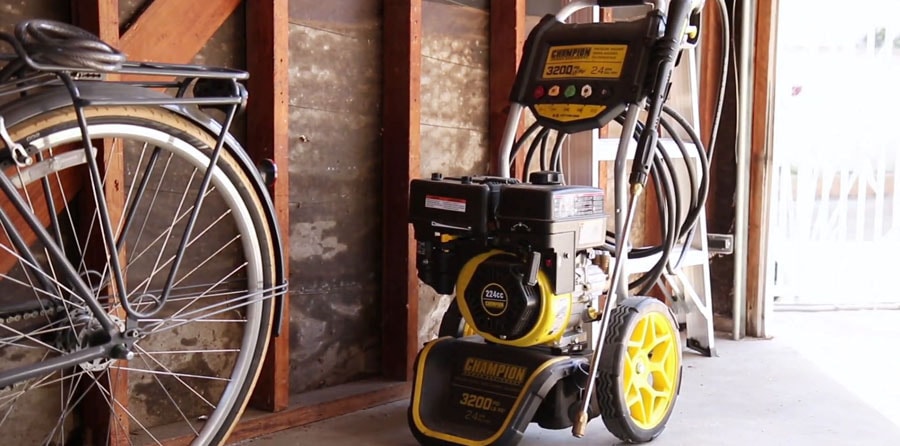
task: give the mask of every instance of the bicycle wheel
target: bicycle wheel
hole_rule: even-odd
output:
[[[135,357],[129,360],[97,360],[0,389],[0,438],[14,438],[21,444],[158,444],[171,439],[205,445],[223,443],[243,410],[257,378],[270,335],[273,313],[273,299],[264,299],[274,288],[273,246],[262,205],[238,163],[223,150],[166,303],[157,314],[135,321],[141,334],[134,346]],[[121,260],[127,302],[139,310],[146,310],[161,296],[215,142],[214,136],[172,112],[154,107],[110,106],[85,108],[96,159],[100,166],[118,246],[112,248],[104,244],[74,110],[59,110],[10,126],[11,138],[40,151],[33,165],[23,168],[6,165],[4,171],[64,251],[67,258],[107,312],[124,327],[126,317],[111,276],[109,257],[112,252]],[[40,362],[91,345],[98,324],[86,306],[76,298],[42,244],[28,231],[22,231],[45,274],[35,272],[26,256],[0,237],[0,371]],[[121,166],[125,176],[109,178],[113,163]]]

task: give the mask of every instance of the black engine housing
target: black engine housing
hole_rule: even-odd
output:
[[[489,257],[476,266],[464,292],[464,296],[475,326],[480,330],[502,339],[517,339],[527,334],[533,328],[541,314],[542,308],[539,287],[524,284],[525,266],[516,256],[506,253],[499,253]]]

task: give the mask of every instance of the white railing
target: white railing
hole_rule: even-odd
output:
[[[900,305],[900,291],[895,291],[892,278],[900,276],[900,134],[894,109],[900,101],[900,25],[900,3],[895,0],[861,0],[851,5],[833,0],[809,1],[780,2],[776,67],[776,101],[774,109],[774,144],[773,199],[770,216],[770,254],[776,265],[774,291],[776,303],[866,306],[873,304]],[[812,9],[816,9],[816,20],[810,20]],[[837,23],[841,32],[833,32]]]
[[[822,157],[806,159],[799,162],[780,162],[775,167],[774,178],[775,202],[771,229],[772,251],[776,264],[776,303],[805,304],[829,304],[851,306],[900,303],[900,291],[896,291],[892,278],[899,274],[897,257],[900,253],[900,169],[900,151],[882,151],[874,156]]]

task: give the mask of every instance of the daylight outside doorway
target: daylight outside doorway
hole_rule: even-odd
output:
[[[774,262],[774,285],[769,292],[775,297],[775,308],[798,307],[853,308],[900,308],[900,292],[896,288],[896,278],[900,276],[900,127],[897,110],[900,103],[900,2],[893,0],[859,0],[855,2],[828,0],[792,0],[779,2],[776,63],[776,86],[773,133],[774,165],[770,234],[770,254]]]

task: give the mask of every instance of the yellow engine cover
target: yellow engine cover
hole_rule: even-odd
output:
[[[572,294],[568,293],[559,295],[553,294],[550,280],[544,271],[539,271],[537,286],[539,290],[540,310],[537,320],[527,333],[515,339],[503,339],[482,330],[475,323],[472,310],[464,295],[478,266],[495,255],[512,255],[507,252],[499,250],[493,250],[474,257],[467,262],[463,267],[458,278],[456,289],[456,298],[460,311],[466,322],[466,328],[470,329],[487,340],[497,344],[521,347],[528,347],[552,343],[558,340],[565,332],[572,313]],[[500,315],[505,311],[506,307],[485,307],[484,310],[491,314]],[[501,284],[489,283],[480,291],[483,296],[489,287],[502,289]],[[482,305],[486,304],[482,299]]]

